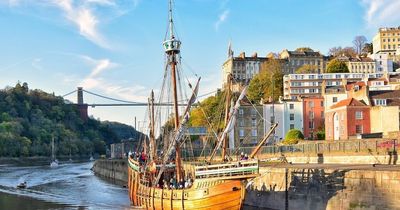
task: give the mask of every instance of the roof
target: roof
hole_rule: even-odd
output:
[[[332,109],[345,106],[368,106],[363,103],[353,98],[347,98],[349,99],[345,99],[338,102],[330,107]]]
[[[318,52],[312,51],[288,51],[289,55],[292,56],[320,56],[322,55]]]
[[[363,87],[366,86],[365,82],[363,81],[359,81],[355,82],[349,82],[346,86],[346,90],[349,91],[355,86],[358,85],[359,87]]]
[[[383,90],[379,91],[370,91],[369,94],[370,98],[373,99],[386,99],[386,105],[389,106],[400,106],[400,90]],[[374,102],[374,100],[370,100],[372,101],[373,104]]]

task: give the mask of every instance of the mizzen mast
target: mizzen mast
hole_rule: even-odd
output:
[[[170,65],[171,73],[171,80],[173,93],[174,115],[174,119],[175,131],[177,131],[179,124],[178,100],[177,93],[177,75],[176,77],[177,58],[180,52],[180,48],[181,42],[175,38],[173,26],[172,4],[172,0],[169,0],[169,39],[166,39],[163,43],[164,48],[167,55],[167,65]],[[175,148],[176,152],[175,165],[176,163],[176,176],[177,180],[181,180],[182,176],[182,167],[180,153],[180,145],[176,144]]]
[[[224,125],[226,127],[228,126],[229,118],[230,118],[229,114],[230,110],[231,98],[232,78],[232,74],[228,74],[227,78],[228,84],[227,82],[227,87],[225,88],[226,92],[225,110],[225,114]],[[222,158],[224,160],[227,154],[228,140],[227,136],[226,135],[224,139],[223,139]]]
[[[150,139],[149,143],[150,147],[150,158],[153,162],[156,158],[156,154],[157,148],[156,150],[155,133],[155,126],[154,101],[154,92],[152,89],[151,94],[151,95],[149,99],[149,110],[150,116],[149,114],[150,120]]]

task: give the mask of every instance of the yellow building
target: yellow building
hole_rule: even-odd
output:
[[[373,39],[373,50],[374,54],[378,53],[387,54],[389,55],[389,57],[395,60],[399,57],[395,57],[398,56],[396,51],[400,48],[400,27],[394,28],[390,28],[384,27],[386,28],[380,28],[378,32]]]

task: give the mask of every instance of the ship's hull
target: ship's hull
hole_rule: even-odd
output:
[[[187,209],[202,210],[233,209],[237,210],[240,209],[245,195],[245,189],[241,180],[223,180],[215,178],[195,180],[191,188],[185,189],[178,189],[174,190],[151,187],[146,186],[140,182],[140,174],[138,169],[130,163],[128,167],[128,176],[129,196],[131,201],[134,206],[138,206],[147,209],[157,209],[174,210]]]

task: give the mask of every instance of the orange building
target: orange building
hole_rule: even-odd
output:
[[[302,99],[303,105],[303,119],[304,137],[307,139],[317,139],[316,134],[319,131],[324,129],[324,98],[322,97],[311,97],[309,98],[304,98]]]
[[[338,140],[345,139],[356,138],[358,134],[366,134],[371,133],[370,120],[370,107],[367,105],[353,98],[350,98],[340,101],[326,110],[325,116],[325,120],[326,140]]]

